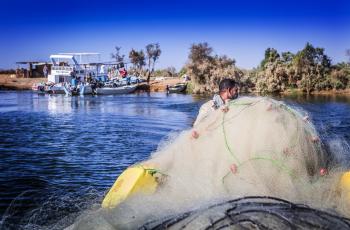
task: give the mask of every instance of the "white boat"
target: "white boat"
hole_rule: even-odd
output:
[[[70,84],[74,78],[74,82],[79,82],[85,85],[87,76],[96,76],[96,66],[93,66],[88,63],[83,62],[83,58],[84,59],[95,56],[99,58],[99,53],[62,53],[49,56],[52,62],[51,72],[48,76],[48,84],[54,85],[47,88],[46,92],[51,93],[57,94],[57,93],[70,95],[76,95],[76,93],[72,93],[69,88],[64,88],[64,84],[68,83]],[[83,94],[91,94],[92,92],[91,85],[83,90]],[[75,86],[76,84],[71,83]]]
[[[51,94],[65,94],[64,84],[62,83],[57,83],[59,84],[49,85],[45,87],[45,92]]]
[[[92,88],[90,84],[83,84],[85,85],[80,85],[79,87],[80,95],[86,95],[93,94],[93,92]]]
[[[136,83],[135,85],[131,85],[115,87],[108,87],[96,88],[96,94],[99,95],[111,95],[122,94],[126,94],[131,93],[135,91],[138,85]]]

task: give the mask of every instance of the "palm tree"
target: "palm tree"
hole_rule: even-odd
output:
[[[156,42],[155,47],[153,54],[153,62],[152,73],[154,70],[154,68],[156,60],[160,57],[161,53],[161,51],[159,43],[157,43]]]
[[[152,73],[154,72],[154,68],[156,60],[158,59],[161,53],[161,51],[159,43],[151,43],[146,46],[146,51],[148,62],[148,73],[147,82],[151,81],[150,80],[151,74]],[[152,71],[151,68],[151,62],[152,64]]]
[[[145,64],[145,55],[143,51],[144,50],[137,51],[133,49],[129,52],[129,58],[135,69],[136,69],[139,75],[142,71],[142,69]]]
[[[155,47],[155,44],[151,43],[150,45],[149,43],[146,47],[146,54],[148,62],[148,70],[150,73],[151,60],[152,60]]]
[[[131,63],[133,64],[134,68],[137,68],[138,64],[139,54],[136,50],[132,49],[129,53],[129,58]]]
[[[145,59],[145,55],[143,50],[140,50],[138,53],[138,60],[137,58],[138,63],[138,67],[141,72],[143,67],[144,66],[146,65]]]

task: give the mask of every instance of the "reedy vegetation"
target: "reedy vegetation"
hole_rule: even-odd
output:
[[[228,57],[224,55],[223,56],[213,55],[213,49],[206,43],[200,43],[198,44],[193,44],[190,49],[189,59],[185,67],[186,69],[186,73],[190,75],[192,81],[193,93],[208,93],[216,91],[218,85],[221,80],[227,76],[232,77],[240,81],[243,75],[242,71],[235,67],[235,60]]]
[[[291,91],[300,91],[309,94],[316,91],[329,90],[341,90],[350,88],[350,64],[345,62],[333,64],[331,60],[325,53],[323,48],[315,47],[308,42],[303,49],[294,54],[288,51],[279,53],[275,48],[267,48],[263,59],[258,67],[251,70],[238,69],[235,65],[236,60],[225,55],[220,56],[213,53],[213,49],[207,42],[191,45],[187,63],[177,74],[175,67],[170,67],[160,70],[154,70],[155,64],[161,54],[160,44],[156,43],[148,44],[145,48],[146,51],[132,49],[129,53],[129,59],[133,66],[128,70],[133,74],[140,76],[147,76],[148,83],[151,76],[176,77],[188,74],[191,78],[191,89],[193,93],[212,93],[217,91],[219,82],[224,78],[230,77],[235,79],[240,83],[241,91],[252,91],[264,94],[267,93],[281,93]],[[112,57],[118,62],[124,62],[125,56],[120,54],[121,47],[116,46]],[[350,62],[350,49],[345,52]]]
[[[243,91],[255,91],[261,93],[279,93],[294,89],[302,91],[310,95],[313,91],[330,90],[336,90],[350,88],[350,67],[349,63],[340,63],[332,65],[330,58],[326,55],[323,48],[315,47],[308,42],[303,49],[294,54],[290,52],[285,52],[279,53],[276,49],[270,48],[266,49],[264,58],[258,67],[248,71],[238,69],[235,65],[235,60],[224,56],[213,55],[213,49],[206,43],[199,43],[191,46],[187,64],[185,66],[187,74],[191,76],[194,93],[211,93],[217,91],[219,82],[223,78],[228,77],[236,79],[240,84]],[[347,51],[348,56],[350,57],[350,51]]]

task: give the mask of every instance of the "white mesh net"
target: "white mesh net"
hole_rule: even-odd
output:
[[[303,112],[291,108],[283,103],[268,98],[258,97],[242,97],[229,103],[227,113],[219,109],[214,111],[191,130],[184,131],[177,138],[157,152],[148,161],[143,163],[155,166],[158,170],[162,181],[156,193],[150,196],[139,195],[130,199],[111,211],[99,210],[94,213],[94,218],[83,217],[74,226],[81,229],[94,229],[103,226],[107,229],[122,228],[135,228],[148,220],[158,218],[196,208],[215,202],[246,196],[258,195],[279,197],[294,202],[307,204],[320,209],[334,209],[346,215],[350,213],[337,190],[340,169],[329,169],[327,163],[327,157],[317,133],[314,127],[307,117],[302,116]],[[198,138],[191,137],[192,131],[197,131]]]

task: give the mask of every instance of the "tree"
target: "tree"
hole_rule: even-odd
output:
[[[209,47],[208,43],[204,42],[205,43],[193,44],[192,45],[190,48],[189,60],[194,63],[203,63],[203,62],[212,58],[211,55],[213,51],[214,50],[210,47]]]
[[[287,64],[291,64],[295,55],[292,53],[288,51],[289,52],[283,52],[281,53],[282,57],[282,62],[286,63]]]
[[[151,43],[146,46],[146,54],[148,62],[148,73],[147,82],[151,81],[150,80],[151,74],[152,73],[154,72],[154,68],[156,60],[158,59],[161,54],[161,52],[160,45],[157,43]],[[151,63],[152,65],[152,71],[151,68]]]
[[[142,49],[141,51],[140,49],[138,57],[138,66],[141,71],[143,67],[144,66],[146,65],[145,58],[145,54]]]
[[[265,50],[265,53],[264,58],[261,63],[260,66],[263,70],[265,68],[267,63],[269,63],[277,61],[280,57],[280,55],[279,55],[277,50],[273,48],[269,48]]]
[[[155,47],[153,43],[152,44],[148,44],[146,47],[146,55],[148,63],[148,69],[150,75],[151,69],[150,71],[151,66],[151,62],[153,58],[153,55]]]
[[[152,71],[154,71],[154,68],[156,60],[160,57],[161,53],[160,45],[157,43],[155,44],[155,48],[154,50],[152,60],[153,58],[153,64]]]
[[[121,47],[117,46],[115,48],[115,52],[111,54],[111,57],[116,60],[117,63],[122,62],[124,62],[124,59],[125,55],[121,55],[120,53]]]
[[[138,74],[141,74],[143,66],[145,66],[145,55],[143,51],[144,50],[137,51],[133,49],[129,52],[129,58],[133,66],[136,70]]]
[[[320,90],[324,88],[324,84],[321,83],[326,80],[326,76],[330,73],[331,67],[331,61],[329,57],[324,54],[324,48],[313,47],[310,43],[307,43],[303,50],[299,51],[295,56],[293,60],[293,65],[295,72],[299,77],[300,81],[299,87],[303,89],[308,95],[311,91],[315,90]]]
[[[224,78],[233,78],[239,82],[243,73],[235,67],[235,60],[226,56],[213,55],[213,49],[206,43],[192,44],[190,50],[188,61],[186,65],[186,72],[191,78],[194,93],[206,93],[217,92],[219,82]]]
[[[139,54],[136,50],[132,49],[129,53],[129,58],[131,63],[133,64],[134,68],[137,68],[139,56]]]

